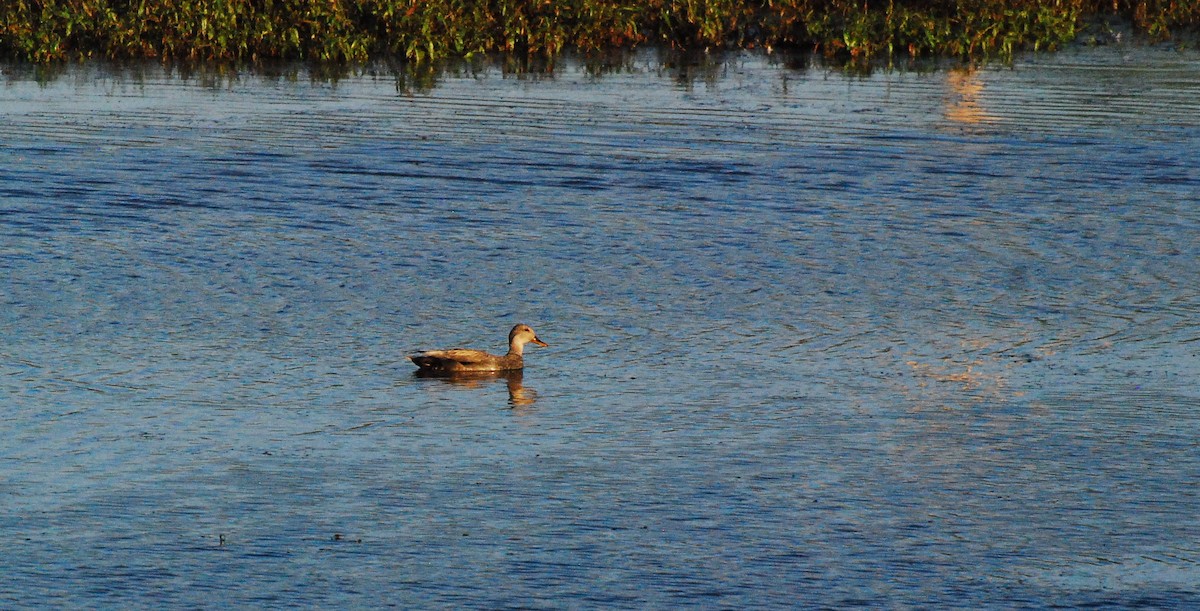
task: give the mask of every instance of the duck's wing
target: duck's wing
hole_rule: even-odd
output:
[[[410,360],[425,367],[424,363],[455,362],[466,365],[484,362],[494,358],[485,351],[466,349],[451,349],[447,350],[431,350],[411,355]]]

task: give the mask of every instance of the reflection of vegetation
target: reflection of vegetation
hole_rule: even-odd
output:
[[[566,71],[578,71],[592,78],[601,78],[606,75],[651,70],[683,87],[690,87],[697,82],[715,83],[727,69],[735,52],[697,53],[665,48],[631,50],[616,48],[586,55],[566,52],[556,58],[524,58],[501,54],[476,55],[469,59],[455,58],[416,62],[388,56],[364,62],[304,62],[280,60],[240,61],[97,61],[81,66],[60,62],[0,64],[0,78],[46,84],[77,72],[80,68],[96,70],[96,74],[120,83],[134,84],[174,77],[211,89],[226,89],[253,79],[267,83],[308,81],[336,85],[342,80],[366,78],[377,81],[394,81],[397,93],[409,94],[431,92],[445,78],[485,78],[499,74],[524,80],[556,79]],[[792,71],[802,71],[822,62],[806,53],[779,52],[769,57]],[[905,62],[904,69],[920,69]]]
[[[1020,49],[1052,48],[1075,38],[1082,23],[1113,15],[1128,19],[1138,31],[1154,39],[1168,38],[1173,31],[1200,27],[1200,0],[761,0],[743,3],[732,0],[220,0],[6,0],[0,4],[0,56],[42,62],[81,57],[259,61],[271,58],[360,62],[370,57],[391,56],[419,62],[497,52],[532,60],[552,58],[568,48],[589,52],[648,43],[661,43],[683,48],[744,47],[803,47],[855,60],[901,53],[971,57],[1008,56]]]
[[[992,122],[996,119],[988,114],[979,102],[983,92],[983,84],[975,70],[961,67],[949,71],[947,75],[947,83],[952,93],[949,97],[946,112],[946,118],[953,122],[965,125],[972,125]]]

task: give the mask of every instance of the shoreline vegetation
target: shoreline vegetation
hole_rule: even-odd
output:
[[[321,62],[364,62],[383,57],[417,64],[500,53],[530,59],[551,59],[566,52],[588,55],[652,44],[691,50],[725,49],[806,50],[853,64],[898,56],[1007,60],[1020,51],[1053,50],[1077,40],[1098,44],[1120,41],[1126,32],[1152,43],[1193,36],[1200,28],[1200,0],[753,0],[366,0],[6,0],[0,4],[0,59],[45,63],[87,59],[242,62],[293,60]]]

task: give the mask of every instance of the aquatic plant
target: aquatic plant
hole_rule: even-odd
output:
[[[740,47],[800,47],[854,60],[899,54],[971,57],[1008,57],[1021,49],[1052,49],[1074,39],[1086,20],[1111,16],[1127,20],[1137,31],[1156,41],[1200,28],[1200,0],[802,0],[389,0],[6,0],[0,4],[0,57],[41,62],[87,57],[246,61],[276,58],[358,63],[371,57],[390,56],[418,62],[496,52],[517,56],[551,58],[568,48],[592,53],[607,48],[654,44],[693,49]]]

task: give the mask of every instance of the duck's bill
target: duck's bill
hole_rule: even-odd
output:
[[[535,337],[535,338],[531,340],[532,342],[533,343],[539,346],[543,347],[547,347],[549,345],[548,344]]]

